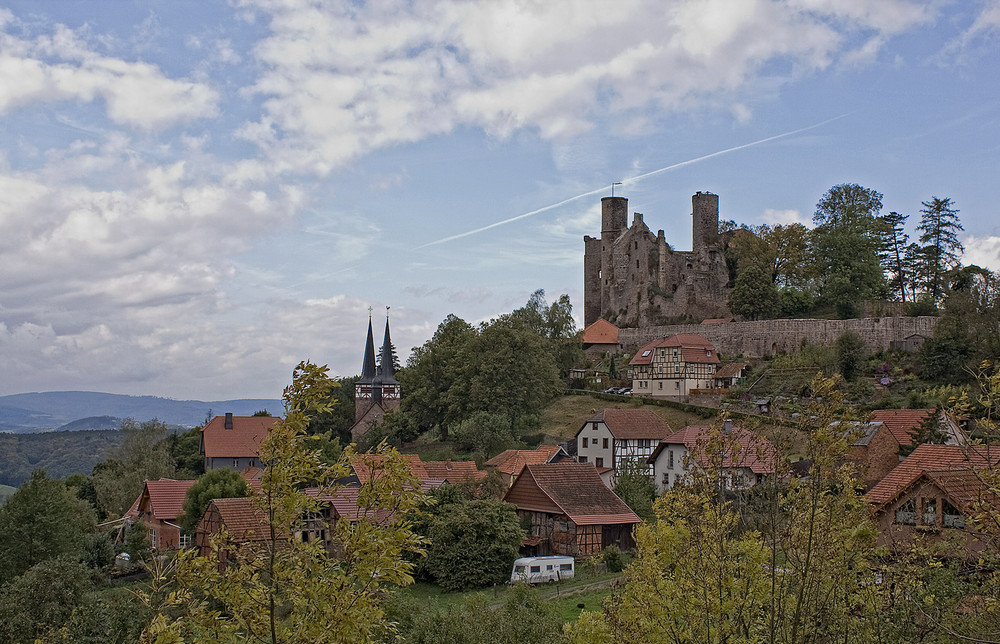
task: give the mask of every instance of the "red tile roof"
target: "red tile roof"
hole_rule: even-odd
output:
[[[748,468],[756,474],[772,474],[776,472],[777,456],[775,448],[767,439],[739,426],[733,426],[730,438],[740,448],[726,449],[723,453],[722,468]],[[708,457],[705,453],[705,448],[710,441],[721,437],[721,430],[708,426],[688,426],[662,440],[648,459],[648,463],[653,463],[662,451],[672,445],[683,445],[691,454],[702,468],[709,464]]]
[[[253,416],[233,416],[233,429],[225,429],[225,416],[216,416],[201,429],[202,435],[203,454],[209,458],[222,458],[255,457],[259,455],[259,446],[271,427],[281,419],[277,417]]]
[[[453,461],[449,459],[445,461],[426,461],[422,462],[423,467],[429,479],[444,479],[452,483],[471,480],[476,481],[480,480],[486,476],[486,472],[480,471],[477,467],[475,461]]]
[[[731,316],[726,318],[716,318],[704,319],[700,324],[707,325],[716,325],[728,323],[734,320]]]
[[[599,319],[584,329],[582,336],[582,344],[617,344],[619,330],[617,326],[603,319]]]
[[[485,462],[484,466],[496,468],[500,473],[516,476],[520,474],[524,466],[531,464],[542,464],[547,463],[562,449],[557,445],[543,445],[534,450],[520,450],[510,449],[505,451]]]
[[[637,439],[648,439],[659,440],[673,433],[668,423],[653,411],[642,409],[612,409],[608,408],[589,418],[577,434],[587,429],[590,423],[597,422],[604,422],[615,438],[620,440]]]
[[[373,474],[378,472],[381,464],[386,460],[387,456],[368,454],[360,454],[354,458],[351,464],[360,483],[363,484],[370,480]],[[412,475],[417,478],[422,480],[432,478],[425,469],[419,455],[411,454],[399,454],[408,465]]]
[[[962,470],[933,470],[925,471],[924,475],[947,495],[956,507],[968,515],[974,515],[982,511],[987,507],[995,510],[1000,507],[1000,498],[976,471],[966,469]]]
[[[957,471],[970,471],[984,468],[1000,463],[1000,449],[994,448],[931,444],[919,444],[914,451],[864,496],[870,503],[877,507],[892,501],[919,479],[925,472],[946,470]]]
[[[305,493],[331,505],[338,518],[354,523],[365,517],[375,520],[379,524],[392,515],[391,510],[382,508],[378,509],[360,508],[358,503],[362,488],[358,486],[349,486],[336,488],[332,494],[320,495],[318,488],[305,488]]]
[[[874,410],[871,414],[871,422],[882,422],[902,446],[913,445],[913,433],[928,416],[933,413],[934,409],[885,409],[883,410]]]
[[[651,363],[656,349],[661,348],[681,348],[683,357],[685,362],[700,363],[718,363],[719,359],[713,344],[704,336],[697,334],[678,334],[654,341],[642,347],[630,361],[629,365],[643,365]]]
[[[145,481],[143,490],[126,515],[135,518],[148,507],[156,520],[174,522],[182,513],[182,508],[187,492],[196,482],[195,480],[178,480],[162,478],[156,481]]]
[[[550,512],[555,508],[578,525],[605,525],[638,523],[642,520],[616,495],[603,482],[593,464],[567,463],[528,465],[505,496],[505,500],[515,503],[520,509]],[[511,498],[528,499],[520,492],[529,487],[536,488],[547,500],[534,505],[529,501],[514,502]]]

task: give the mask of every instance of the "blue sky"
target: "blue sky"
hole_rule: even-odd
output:
[[[690,249],[690,195],[699,190],[718,193],[722,218],[749,224],[810,221],[817,200],[835,183],[856,182],[884,193],[884,208],[910,214],[911,235],[923,200],[952,197],[965,227],[966,261],[1000,270],[997,170],[1000,165],[1000,1],[718,0],[325,2],[298,0],[91,2],[5,2],[0,16],[0,393],[76,389],[200,399],[277,396],[302,358],[329,365],[335,376],[359,372],[369,305],[379,330],[390,305],[394,343],[405,358],[450,312],[474,323],[514,309],[541,287],[552,300],[565,292],[582,313],[582,236],[599,234],[599,201],[612,184],[677,249]]]

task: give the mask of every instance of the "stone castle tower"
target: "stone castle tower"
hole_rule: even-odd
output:
[[[620,327],[649,326],[687,318],[699,321],[706,318],[731,316],[726,304],[728,276],[719,229],[719,200],[716,194],[699,192],[692,196],[692,251],[675,251],[666,243],[663,229],[654,235],[644,223],[642,214],[634,213],[631,226],[627,226],[628,202],[624,197],[602,197],[602,226],[600,238],[584,237],[584,317],[586,326],[603,317]]]
[[[356,440],[381,421],[386,411],[399,408],[400,402],[400,384],[395,378],[388,317],[387,318],[380,359],[380,366],[376,366],[371,317],[369,321],[366,346],[363,361],[362,372],[355,386],[355,422],[351,429],[352,440]]]

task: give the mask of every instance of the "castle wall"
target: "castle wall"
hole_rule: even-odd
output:
[[[601,298],[603,278],[601,260],[601,239],[585,236],[584,275],[584,317],[588,325],[601,317]]]
[[[915,317],[890,317],[835,320],[804,319],[733,322],[716,325],[691,324],[619,329],[619,344],[631,351],[655,340],[680,333],[694,333],[702,335],[714,344],[718,352],[726,356],[764,357],[778,353],[789,353],[799,350],[803,343],[832,345],[845,332],[852,331],[861,337],[868,352],[889,349],[891,341],[898,341],[917,333],[931,338],[938,318],[931,316]]]

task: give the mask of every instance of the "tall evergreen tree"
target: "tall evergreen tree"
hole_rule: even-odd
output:
[[[922,202],[923,207],[921,221],[917,228],[921,233],[918,241],[922,244],[925,279],[927,280],[925,286],[927,291],[935,301],[939,301],[943,294],[945,283],[945,274],[960,265],[958,256],[964,249],[957,236],[958,232],[964,230],[957,216],[958,211],[950,198],[941,199],[935,196],[929,201]]]
[[[898,293],[901,301],[906,302],[907,298],[906,287],[909,280],[909,274],[906,264],[906,250],[909,237],[905,232],[904,226],[909,216],[892,211],[881,218],[885,228],[883,246],[881,255],[884,271],[890,275],[889,288],[894,293]]]

